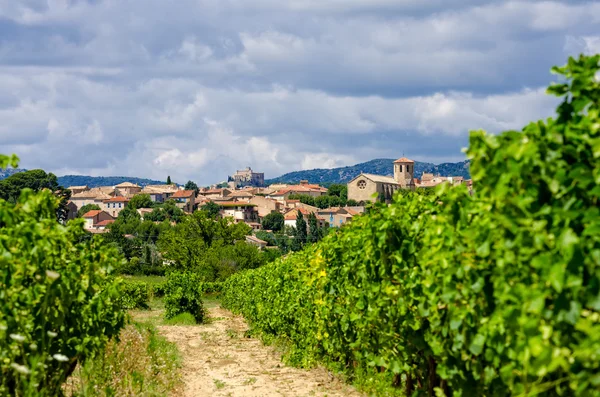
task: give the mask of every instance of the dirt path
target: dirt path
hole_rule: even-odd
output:
[[[184,383],[185,396],[193,397],[212,396],[245,396],[253,397],[276,396],[342,396],[346,397],[361,396],[358,392],[334,378],[324,369],[305,370],[288,367],[282,363],[279,354],[271,347],[265,346],[257,339],[244,337],[247,326],[243,318],[233,315],[228,311],[218,306],[207,309],[211,319],[208,324],[193,326],[158,326],[159,332],[169,340],[177,344],[183,358],[182,374]]]

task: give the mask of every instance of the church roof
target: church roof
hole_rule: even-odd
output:
[[[405,157],[400,158],[393,162],[395,163],[414,163],[414,161]]]
[[[361,175],[368,179],[369,179],[374,182],[384,183],[389,184],[398,184],[398,182],[393,178],[394,177],[371,174],[367,174],[363,173]]]

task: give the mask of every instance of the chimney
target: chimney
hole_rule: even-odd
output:
[[[300,185],[308,185],[308,180],[301,180],[300,183]]]

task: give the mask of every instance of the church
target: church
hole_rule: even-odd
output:
[[[408,189],[415,190],[415,186],[413,177],[414,173],[414,161],[404,157],[394,161],[394,177],[362,173],[348,183],[348,198],[356,201],[362,204],[371,201],[379,201],[390,202],[397,189]]]

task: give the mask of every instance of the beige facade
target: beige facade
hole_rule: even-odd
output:
[[[108,194],[101,188],[94,188],[89,190],[78,193],[71,196],[71,201],[77,206],[77,210],[84,206],[89,204],[93,204],[97,205],[102,209],[104,200],[110,199],[112,196]]]
[[[230,179],[233,183],[233,187],[235,188],[247,186],[253,186],[260,187],[264,186],[264,173],[259,173],[255,172],[248,166],[245,170],[238,170]]]
[[[383,201],[390,201],[396,190],[400,189],[400,185],[396,182],[394,178],[370,174],[362,174],[357,177],[348,183],[348,199],[354,200],[361,204],[368,202]]]
[[[332,208],[320,209],[318,211],[318,216],[322,219],[329,224],[329,227],[340,227],[345,224],[350,222],[354,216],[364,213],[365,209],[364,207],[330,207]]]
[[[117,218],[119,214],[126,206],[129,201],[129,199],[125,197],[120,196],[116,196],[106,200],[104,200],[103,205],[104,205],[103,209],[114,218]]]
[[[259,219],[257,210],[255,204],[248,203],[242,202],[235,202],[231,201],[225,202],[220,202],[216,201],[215,203],[220,206],[220,215],[224,218],[233,218],[237,222],[258,222]]]
[[[143,189],[141,187],[135,184],[128,182],[123,182],[123,183],[116,185],[115,188],[116,195],[121,196],[127,197],[131,197],[136,194],[140,193]]]
[[[86,185],[84,186],[69,186],[67,189],[71,191],[72,195],[73,195],[84,192],[90,190],[88,186]]]
[[[198,194],[211,199],[228,197],[232,192],[232,190],[223,188],[218,188],[220,189],[201,189]]]
[[[255,205],[258,212],[258,215],[261,219],[272,212],[280,212],[283,206],[281,202],[261,196],[253,196],[248,202]]]
[[[144,187],[141,191],[142,194],[148,194],[153,202],[163,202],[167,200],[174,194],[179,190],[177,186],[173,184],[168,185],[148,185]]]
[[[362,204],[368,202],[382,201],[386,202],[390,202],[395,192],[399,189],[416,189],[413,178],[414,170],[414,161],[403,157],[394,162],[394,177],[369,174],[361,174],[348,183],[348,198],[356,201]]]

